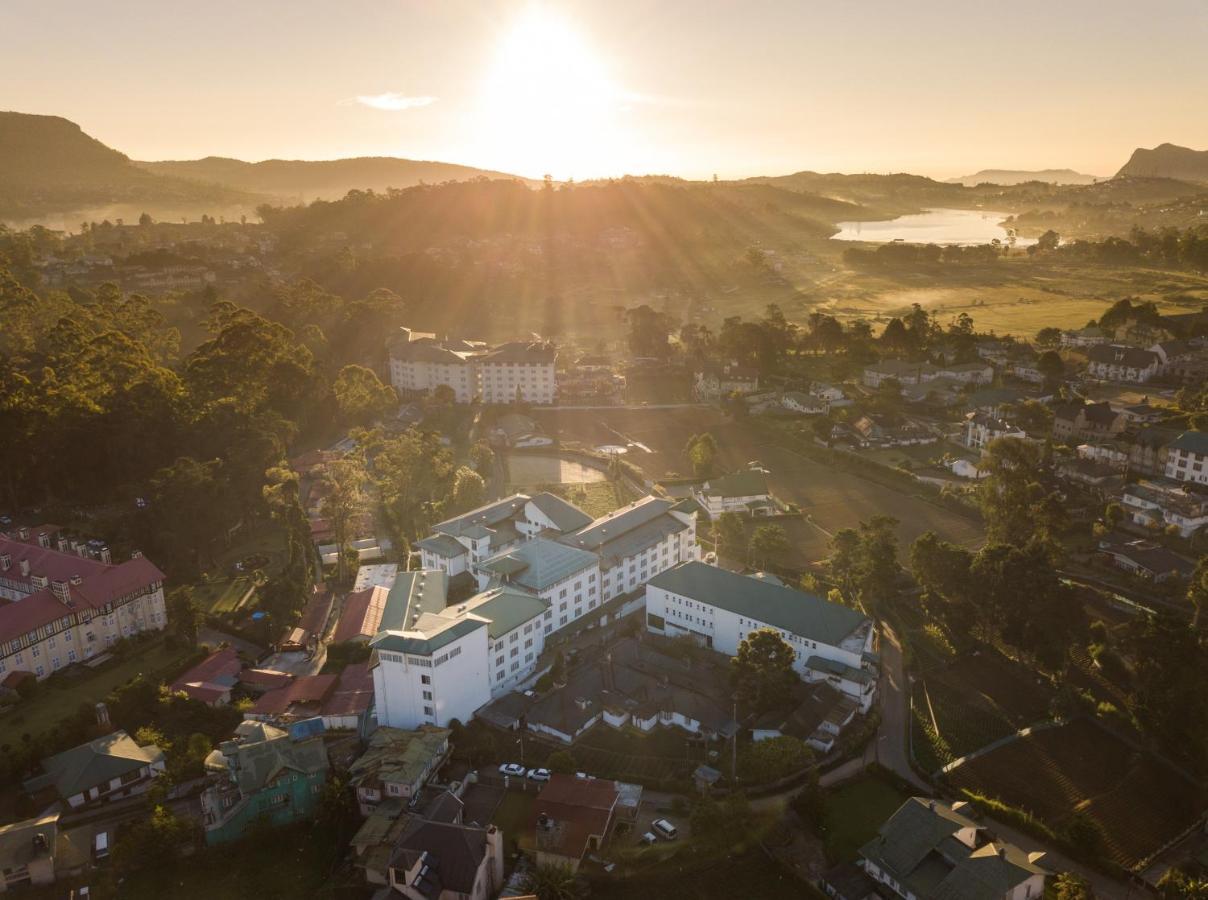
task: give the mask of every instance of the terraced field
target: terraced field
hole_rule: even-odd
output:
[[[947,775],[954,787],[976,791],[1028,811],[1059,833],[1074,814],[1083,813],[1102,828],[1106,857],[1127,868],[1135,867],[1171,839],[1193,824],[1204,811],[1200,788],[1150,754],[1138,751],[1098,726],[1092,719],[1080,719],[1059,728],[1040,731],[959,766]]]
[[[1039,681],[1026,670],[1002,656],[984,651],[976,656],[965,656],[944,667],[921,674],[913,688],[914,719],[912,723],[915,755],[920,765],[931,771],[1047,717],[1052,691],[1047,682]]]

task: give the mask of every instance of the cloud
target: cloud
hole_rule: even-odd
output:
[[[397,92],[385,92],[380,94],[370,95],[359,95],[340,102],[344,105],[355,103],[375,109],[387,111],[399,111],[429,106],[435,102],[437,98],[430,96],[410,96]]]

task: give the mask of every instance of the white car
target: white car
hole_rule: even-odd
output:
[[[551,774],[549,769],[543,768],[535,768],[528,770],[527,775],[529,780],[537,782],[549,782]]]
[[[645,832],[638,841],[639,846],[650,846],[655,844],[658,839],[654,833],[650,832]]]
[[[506,763],[499,766],[499,772],[504,775],[509,776],[524,777],[526,773],[525,767],[521,765],[513,763]]]
[[[678,837],[678,830],[671,822],[665,819],[656,819],[651,824],[652,830],[660,837],[671,842]]]

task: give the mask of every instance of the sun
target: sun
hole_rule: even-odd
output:
[[[622,108],[627,98],[613,81],[600,57],[579,32],[566,21],[545,10],[534,8],[510,28],[499,42],[485,78],[476,123],[479,140],[497,167],[534,177],[550,173],[557,179],[591,177],[615,171],[618,152],[625,138]]]

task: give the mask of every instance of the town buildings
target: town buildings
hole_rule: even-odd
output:
[[[38,798],[44,791],[65,802],[72,810],[142,793],[150,787],[152,781],[166,769],[164,752],[154,744],[141,746],[124,731],[119,730],[47,758],[42,763],[43,774],[27,780],[24,784],[25,791]]]
[[[968,814],[971,806],[964,801],[950,804],[918,797],[907,800],[880,828],[877,836],[860,850],[859,866],[873,883],[868,887],[885,886],[895,895],[910,900],[941,900],[945,898],[985,898],[989,900],[1040,900],[1048,873],[1042,866],[1044,853],[1026,853],[1012,844],[994,840]],[[868,896],[848,888],[844,895]]]
[[[1208,525],[1208,490],[1189,487],[1185,482],[1144,479],[1136,483],[1125,486],[1120,495],[1121,504],[1133,523],[1156,531],[1175,530],[1180,537],[1189,538]]]
[[[66,666],[92,658],[122,639],[148,631],[160,631],[167,625],[162,572],[136,550],[128,561],[114,565],[108,559],[108,550],[95,559],[88,545],[69,540],[55,525],[32,528],[22,527],[0,537],[0,599],[9,601],[0,606],[0,676],[17,671],[31,672],[40,680]]]
[[[984,413],[971,413],[966,416],[964,432],[964,443],[967,448],[984,450],[991,442],[1000,438],[1026,438],[1023,430],[1003,420]]]
[[[1167,454],[1165,471],[1166,477],[1181,481],[1189,481],[1208,485],[1208,432],[1188,431],[1181,434],[1166,446]]]
[[[807,593],[691,560],[653,577],[646,587],[646,618],[649,631],[670,636],[689,635],[703,645],[729,656],[736,656],[741,641],[754,630],[773,629],[795,650],[794,668],[806,681],[825,681],[857,701],[862,712],[869,710],[875,690],[875,669],[870,662],[874,631],[872,621],[858,612]]]
[[[368,817],[384,800],[392,798],[408,803],[419,796],[420,790],[448,756],[450,730],[427,726],[413,731],[407,731],[386,727],[378,727],[370,736],[368,748],[353,764],[349,771],[349,779],[355,790],[361,814]]]
[[[254,821],[265,819],[277,827],[309,818],[317,806],[329,767],[321,729],[304,728],[288,731],[263,722],[245,721],[236,729],[234,737],[221,743],[204,760],[209,781],[200,798],[207,844],[218,844],[238,839]]]
[[[175,693],[183,693],[191,699],[213,706],[229,705],[232,690],[238,682],[238,676],[243,667],[235,648],[226,647],[213,652],[205,659],[177,678],[168,688]]]
[[[55,881],[55,869],[60,853],[60,813],[54,812],[0,827],[0,870],[3,876],[0,880],[0,893],[16,888],[27,886],[45,886]]]
[[[503,836],[497,827],[477,828],[416,818],[404,821],[403,832],[393,849],[387,872],[387,883],[392,890],[411,900],[486,900],[496,895],[503,885]]]
[[[1088,372],[1091,376],[1105,380],[1136,383],[1146,383],[1157,374],[1159,367],[1159,356],[1152,351],[1127,346],[1103,344],[1091,347],[1088,352]]]
[[[532,825],[538,866],[551,865],[562,866],[576,872],[588,851],[600,849],[613,823],[620,795],[615,783],[606,779],[582,778],[565,774],[554,774],[538,794],[534,804]]]
[[[745,395],[756,392],[759,387],[758,369],[727,363],[722,365],[708,365],[698,368],[693,375],[693,395],[698,401],[715,401],[732,394]]]

